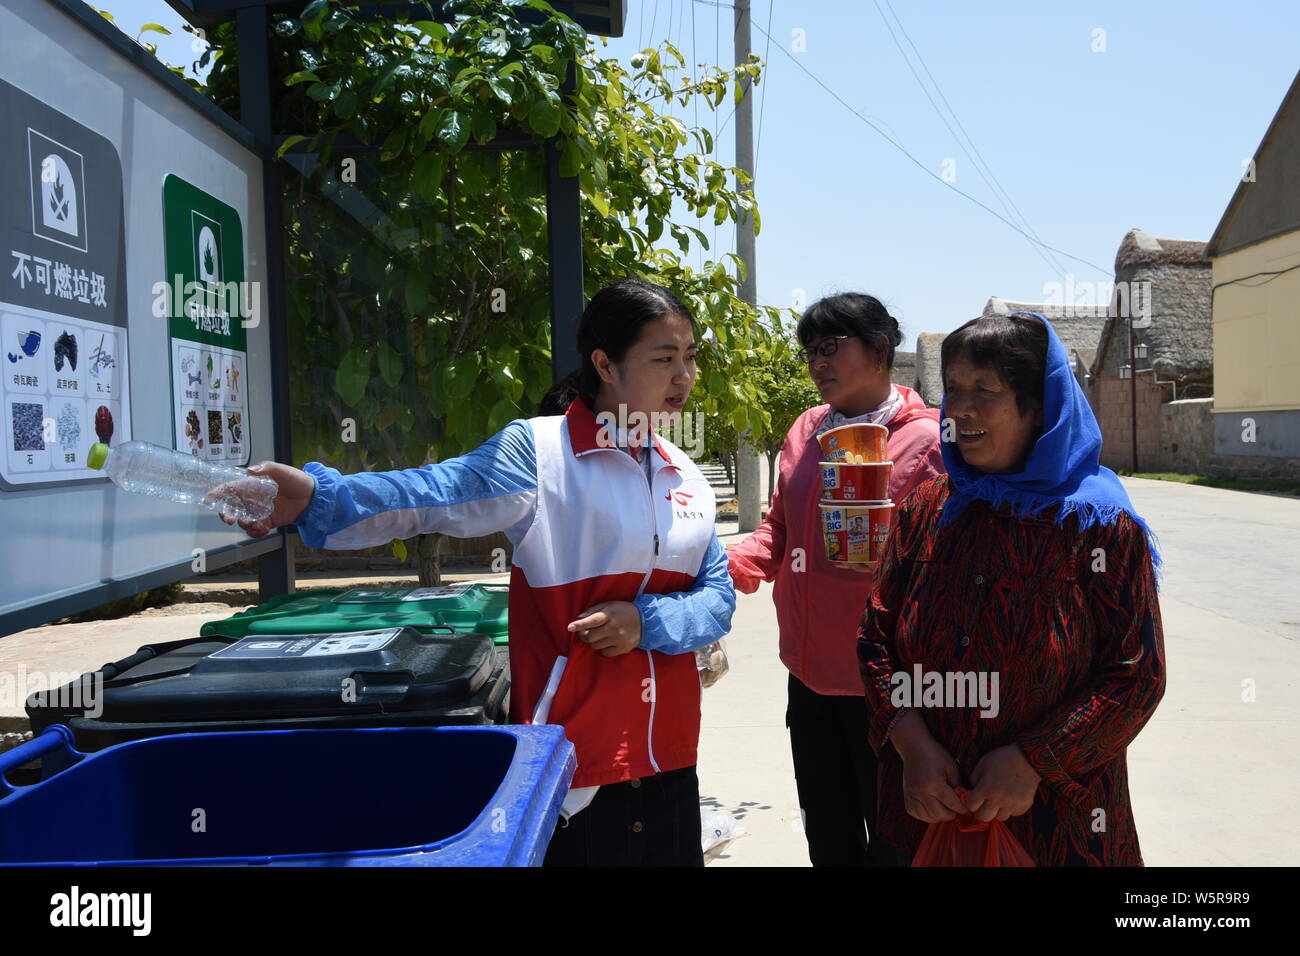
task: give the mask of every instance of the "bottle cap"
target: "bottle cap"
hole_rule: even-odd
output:
[[[109,450],[109,446],[103,443],[95,443],[91,447],[86,460],[89,467],[93,469],[102,469],[106,460]]]

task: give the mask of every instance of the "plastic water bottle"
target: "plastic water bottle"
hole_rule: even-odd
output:
[[[110,447],[102,443],[93,445],[87,457],[89,467],[103,470],[117,486],[132,492],[182,503],[198,504],[236,520],[258,521],[271,515],[279,485],[269,478],[248,475],[246,470],[237,466],[205,461],[192,455],[147,442],[133,440]],[[219,487],[223,490],[217,496],[208,496]]]

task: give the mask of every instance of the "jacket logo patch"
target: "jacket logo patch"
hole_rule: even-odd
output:
[[[674,490],[665,495],[665,500],[680,506],[689,506],[695,494]],[[695,519],[704,517],[704,512],[693,510],[683,510],[677,507],[674,511],[674,516],[679,519]]]

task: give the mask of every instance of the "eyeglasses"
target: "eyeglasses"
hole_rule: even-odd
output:
[[[800,361],[806,364],[811,363],[816,356],[829,357],[837,352],[840,340],[852,338],[852,335],[839,335],[830,337],[817,345],[802,348],[795,353]]]

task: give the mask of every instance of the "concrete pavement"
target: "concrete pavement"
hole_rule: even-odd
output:
[[[1148,865],[1295,865],[1300,862],[1300,825],[1294,816],[1300,777],[1300,499],[1138,479],[1122,479],[1135,505],[1158,535],[1165,564],[1161,585],[1161,604],[1167,660],[1167,690],[1158,710],[1129,750],[1130,788],[1139,835]]]
[[[760,866],[809,866],[801,825],[785,718],[788,672],[779,659],[771,586],[765,583],[754,595],[739,594],[732,632],[726,640],[730,671],[717,683],[704,691],[698,767],[702,804],[730,812],[750,834],[731,843],[711,865]]]

